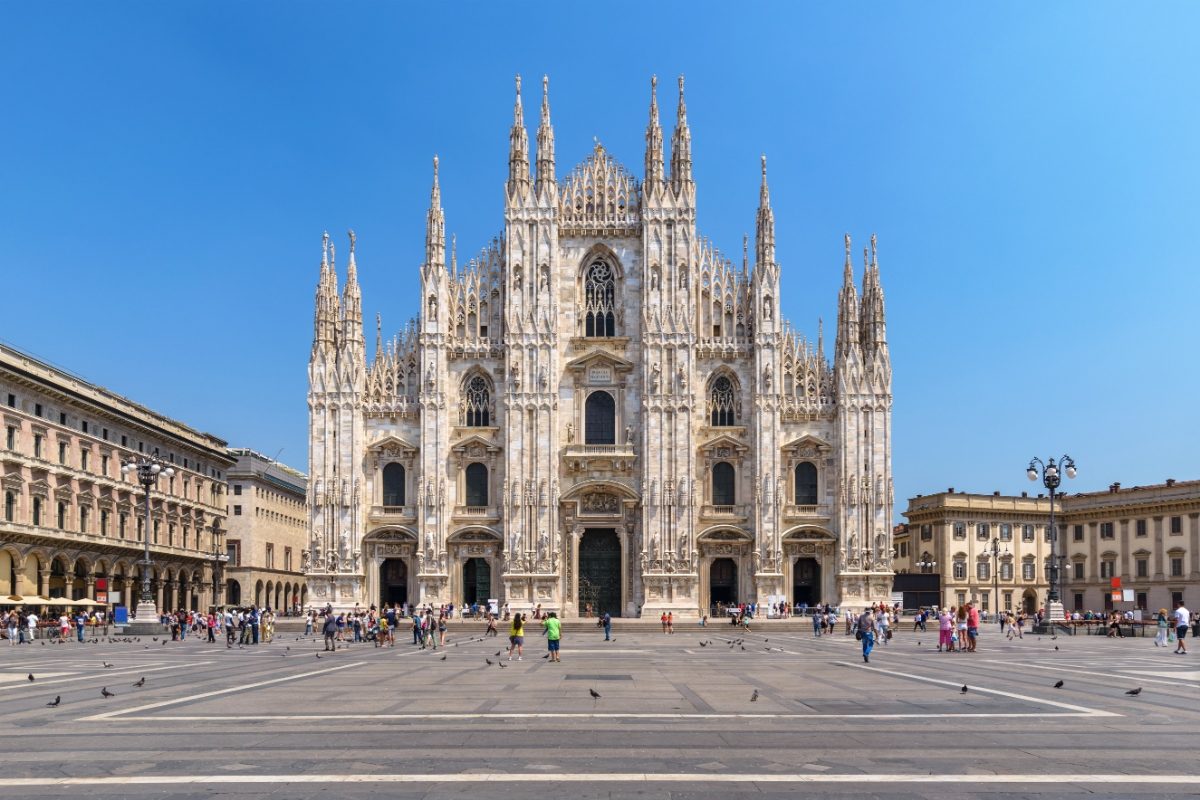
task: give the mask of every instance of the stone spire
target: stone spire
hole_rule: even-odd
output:
[[[427,225],[425,247],[425,260],[427,268],[437,265],[445,267],[445,219],[441,204],[441,198],[439,180],[439,158],[435,155],[433,159],[433,178],[430,205],[427,216]]]
[[[679,94],[676,125],[672,142],[671,177],[673,187],[676,193],[680,193],[694,186],[692,173],[691,137],[687,121],[684,93],[684,78],[681,74],[678,80]]]
[[[376,336],[375,357],[378,358],[383,353],[381,314],[377,312],[376,317]]]
[[[336,305],[336,275],[330,266],[329,237],[327,232],[323,234],[322,247],[322,257],[320,267],[318,284],[315,296],[314,347],[333,344],[335,340],[335,327],[337,323],[337,306],[331,306],[330,301],[331,293]]]
[[[646,132],[645,171],[645,179],[644,186],[647,192],[657,191],[663,184],[665,175],[663,134],[659,119],[659,112],[656,95],[657,77],[652,75],[651,85],[652,89],[648,126]]]
[[[761,166],[762,174],[760,192],[760,200],[756,218],[756,266],[761,267],[775,263],[775,239],[774,218],[770,203],[769,189],[767,181],[766,158],[765,153],[761,158]]]
[[[355,253],[356,237],[352,229],[348,234],[350,244],[348,263],[348,274],[342,297],[343,327],[343,341],[356,341],[361,342],[363,338],[361,303],[361,292],[357,279],[357,273]]]
[[[537,135],[536,187],[540,191],[544,188],[554,188],[556,183],[555,170],[554,135],[551,123],[548,93],[548,76],[543,76],[543,93],[541,109],[541,117]]]
[[[863,293],[860,313],[862,341],[864,348],[879,349],[886,349],[886,327],[883,291],[880,283],[877,259],[877,246],[876,237],[873,233],[870,243],[869,260],[864,250],[864,258],[866,265],[863,282]]]
[[[843,284],[839,292],[838,317],[838,327],[835,347],[837,358],[842,358],[859,349],[859,308],[857,292],[855,285],[851,257],[851,235],[845,234],[845,256]]]
[[[507,185],[509,198],[522,195],[528,188],[530,180],[529,169],[528,137],[524,123],[521,93],[521,78],[519,74],[515,77],[516,89],[513,123],[510,134],[509,175]]]

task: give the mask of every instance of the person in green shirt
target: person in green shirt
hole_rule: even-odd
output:
[[[555,612],[549,612],[543,622],[543,631],[547,638],[550,661],[554,663],[560,663],[560,658],[559,654],[561,635],[561,622],[557,617]]]

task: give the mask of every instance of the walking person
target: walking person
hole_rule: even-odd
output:
[[[881,608],[876,617],[876,628],[878,632],[879,640],[883,645],[887,645],[889,637],[889,611],[885,608]]]
[[[856,638],[862,642],[862,651],[864,663],[869,663],[869,657],[874,645],[875,639],[875,631],[876,623],[875,616],[872,610],[868,608],[858,617],[856,634]]]
[[[813,630],[814,637],[820,637],[824,623],[824,615],[818,611],[812,616]]]
[[[1175,612],[1175,618],[1177,647],[1174,652],[1178,654],[1186,654],[1187,650],[1184,642],[1187,634],[1190,621],[1190,612],[1180,600],[1176,605]]]
[[[517,612],[513,617],[510,625],[509,636],[510,645],[508,653],[508,660],[512,661],[515,652],[518,661],[523,660],[524,626],[524,621],[521,613]]]
[[[602,613],[601,620],[605,635],[604,641],[611,641],[611,633],[612,619],[610,614],[606,611]],[[702,620],[702,625],[704,624]]]
[[[549,659],[551,663],[560,663],[561,622],[557,617],[555,612],[549,612],[543,620],[543,631],[548,643]]]
[[[324,640],[324,647],[325,651],[336,651],[336,645],[337,626],[335,618],[331,614],[327,614],[325,620],[322,631]]]
[[[1154,643],[1156,647],[1166,647],[1168,639],[1168,618],[1166,608],[1160,608],[1156,616],[1156,623],[1157,631]]]

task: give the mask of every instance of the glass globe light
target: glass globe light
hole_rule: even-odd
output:
[[[150,469],[152,473],[156,475],[162,470],[161,466],[157,464],[153,464]]]
[[[1027,475],[1030,481],[1035,481],[1037,478],[1037,472],[1034,468],[1030,467],[1027,471]]]
[[[172,477],[175,473],[174,468],[169,467],[164,470],[163,474],[167,477]]]
[[[1066,472],[1068,478],[1073,479],[1077,476],[1077,472],[1076,468],[1072,464],[1072,466],[1067,467]]]

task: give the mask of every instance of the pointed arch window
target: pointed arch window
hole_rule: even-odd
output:
[[[584,292],[585,337],[611,337],[615,335],[615,276],[611,267],[603,261],[596,261],[589,267],[585,277]]]
[[[405,506],[405,469],[403,465],[394,462],[386,465],[383,471],[383,506]]]
[[[736,395],[732,381],[727,376],[721,375],[714,380],[711,387],[709,401],[711,426],[733,426],[737,424],[736,415]]]
[[[597,391],[589,395],[585,404],[585,444],[593,444],[612,445],[616,443],[615,401],[612,395],[604,391]]]
[[[485,464],[476,462],[467,466],[465,473],[466,505],[472,507],[483,507],[488,505],[488,470]]]
[[[475,375],[468,380],[464,395],[463,425],[470,427],[487,427],[491,425],[491,403],[490,388],[486,379],[479,375]]]
[[[727,462],[717,462],[712,469],[712,501],[714,506],[732,506],[736,503],[735,480],[735,471],[733,466]]]
[[[803,462],[796,465],[795,470],[795,505],[818,505],[818,476],[816,466],[810,462]]]

